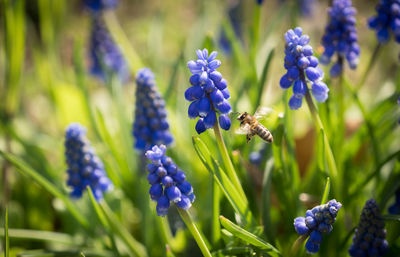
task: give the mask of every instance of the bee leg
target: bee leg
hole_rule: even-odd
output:
[[[249,143],[252,138],[254,135],[255,134],[250,133],[252,134],[248,134],[246,135],[247,143]]]

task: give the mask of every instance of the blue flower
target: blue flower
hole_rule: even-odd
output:
[[[332,57],[336,52],[339,58],[345,59],[348,61],[350,69],[355,69],[359,62],[360,48],[358,44],[358,37],[356,27],[356,17],[355,19],[356,10],[352,5],[352,0],[334,0],[332,6],[329,10],[330,21],[325,29],[325,33],[322,39],[322,44],[325,49],[320,59],[321,63],[326,65],[330,63]],[[343,69],[342,62],[337,61],[332,67],[329,74],[333,77],[340,75]]]
[[[119,2],[119,0],[84,0],[84,5],[90,10],[94,12],[102,11],[106,9],[115,9]]]
[[[68,175],[67,185],[72,188],[71,197],[76,198],[80,198],[87,186],[90,186],[97,201],[101,200],[103,197],[103,193],[112,189],[113,187],[112,183],[107,176],[102,161],[97,157],[86,136],[86,129],[78,123],[72,123],[67,128],[65,134],[65,152],[66,162],[68,167],[67,171]]]
[[[385,225],[383,220],[380,215],[380,211],[378,205],[374,199],[369,199],[366,203],[363,208],[358,226],[355,231],[353,239],[353,244],[350,246],[349,251],[350,256],[358,257],[359,256],[383,256],[386,252],[388,248],[388,242],[385,240],[386,236],[386,231],[384,228]]]
[[[390,38],[390,32],[394,35],[396,42],[400,43],[400,0],[380,0],[376,7],[377,15],[372,17],[368,20],[368,24],[370,28],[376,31],[377,36],[379,43],[386,43]]]
[[[115,74],[120,80],[120,81],[125,82],[129,79],[130,71],[125,59],[120,51],[119,47],[114,42],[111,36],[105,26],[100,14],[94,14],[92,17],[92,28],[90,46],[91,68],[91,73],[96,76],[104,80],[108,80],[111,74]]]
[[[151,199],[157,202],[156,210],[158,216],[166,216],[171,202],[175,203],[180,209],[188,210],[191,206],[195,199],[195,196],[191,184],[185,180],[186,176],[175,164],[171,158],[165,155],[166,149],[165,145],[156,146],[156,145],[146,152],[146,157],[152,162],[146,166],[149,173],[147,178],[151,186],[149,192]]]
[[[228,100],[230,96],[227,86],[227,81],[223,78],[221,73],[216,70],[222,63],[216,59],[218,53],[214,51],[208,56],[208,49],[197,50],[197,54],[198,60],[194,61],[189,61],[187,65],[193,75],[190,78],[190,82],[192,86],[185,91],[185,99],[191,103],[188,110],[188,114],[189,118],[199,118],[195,127],[198,134],[202,133],[208,129],[213,127],[217,120],[217,115],[220,128],[226,130],[230,130],[231,122],[228,116],[232,109]]]
[[[308,253],[312,254],[318,252],[320,243],[322,242],[322,234],[327,234],[331,232],[333,228],[332,224],[335,222],[338,211],[341,208],[342,204],[333,199],[327,203],[322,205],[317,206],[310,210],[307,210],[305,217],[297,217],[294,221],[294,225],[296,232],[300,235],[305,235],[309,236],[305,246]]]
[[[394,203],[388,208],[388,212],[391,214],[396,215],[400,215],[400,188],[396,190],[395,195],[395,203]]]
[[[139,150],[144,151],[149,150],[152,146],[160,144],[168,145],[172,143],[173,139],[172,135],[169,131],[169,124],[167,120],[167,113],[165,109],[165,102],[158,91],[155,83],[154,76],[150,69],[144,68],[137,72],[136,81],[137,86],[136,91],[136,99],[135,120],[133,126],[133,135],[135,139],[135,143],[134,147]]]
[[[322,82],[323,76],[323,72],[318,66],[318,59],[313,56],[313,50],[309,44],[310,38],[306,35],[302,35],[302,29],[298,27],[293,30],[291,28],[285,35],[286,44],[285,47],[285,51],[284,66],[287,71],[288,72],[281,77],[280,84],[281,88],[286,89],[290,88],[293,84],[293,94],[289,102],[289,107],[294,110],[299,109],[302,105],[302,99],[309,91],[307,84],[308,82],[312,83],[311,88],[311,93],[318,102],[325,102],[328,97],[328,92],[329,90],[325,83]]]
[[[262,5],[264,1],[265,0],[256,0],[256,1],[258,5]]]

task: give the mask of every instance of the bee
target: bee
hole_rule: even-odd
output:
[[[269,130],[262,125],[258,120],[259,119],[266,114],[272,111],[271,109],[267,108],[259,108],[253,116],[246,112],[241,113],[237,118],[240,122],[240,127],[238,133],[241,134],[246,134],[247,143],[256,135],[257,135],[265,141],[269,143],[273,143],[273,137]]]

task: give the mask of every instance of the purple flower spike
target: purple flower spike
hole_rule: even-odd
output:
[[[231,123],[228,116],[232,109],[230,104],[227,100],[231,97],[227,88],[227,81],[223,78],[221,73],[215,70],[221,66],[221,61],[216,59],[217,55],[216,51],[209,53],[207,49],[199,50],[196,51],[198,59],[196,61],[192,60],[187,63],[187,65],[192,74],[189,81],[192,86],[185,91],[185,99],[192,103],[189,105],[188,114],[189,118],[193,119],[199,117],[195,127],[198,134],[204,133],[207,129],[213,128],[217,122],[223,130],[229,130]]]
[[[183,171],[178,170],[178,168],[171,158],[165,155],[166,149],[165,145],[156,146],[147,151],[145,155],[151,162],[147,167],[148,172],[149,170],[148,180],[151,185],[149,192],[151,199],[157,202],[156,212],[158,216],[166,216],[171,203],[175,203],[180,209],[188,210],[191,206],[195,198],[191,184],[186,179],[186,177]],[[203,54],[202,52],[198,54]]]

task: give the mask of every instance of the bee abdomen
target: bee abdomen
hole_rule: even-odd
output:
[[[258,126],[257,129],[257,134],[264,140],[270,143],[274,142],[273,141],[273,139],[272,135],[269,130],[264,127],[260,126]]]

